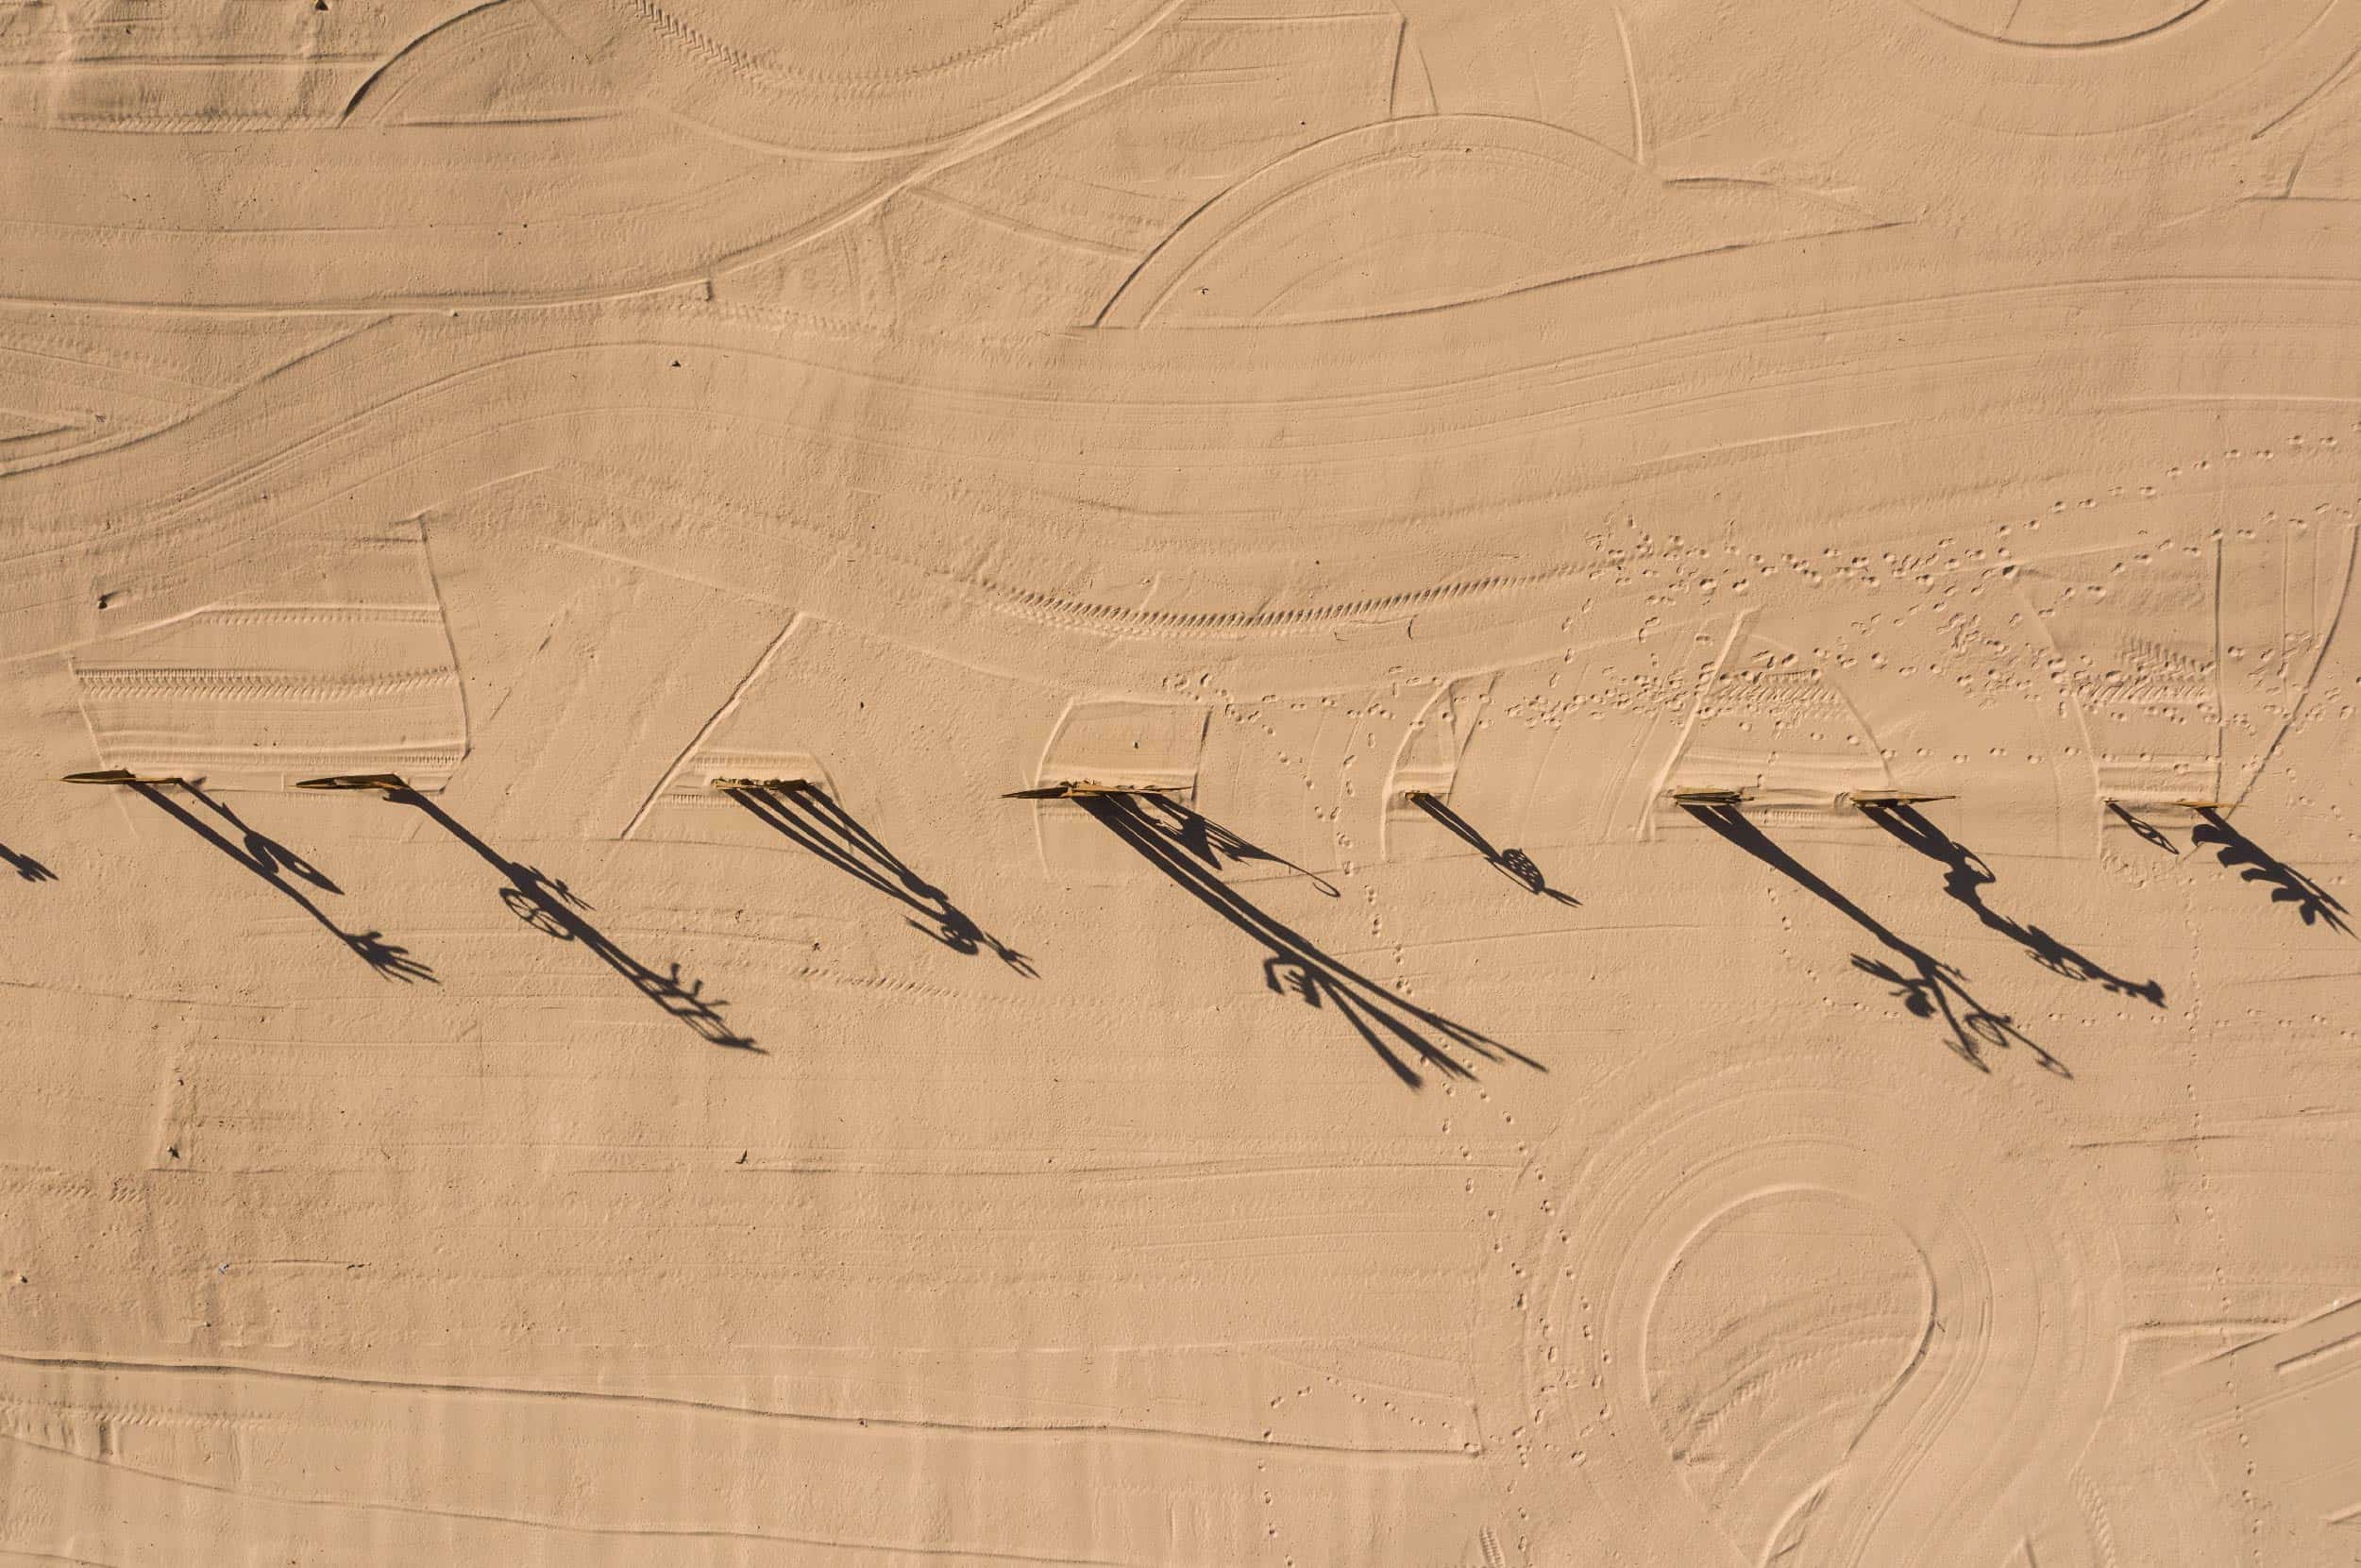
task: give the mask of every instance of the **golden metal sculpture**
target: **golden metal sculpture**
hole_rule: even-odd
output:
[[[83,784],[194,787],[197,781],[179,776],[151,776],[136,774],[128,770],[117,768],[63,775],[61,782]]]
[[[1063,799],[1090,796],[1132,795],[1137,796],[1159,796],[1171,793],[1171,786],[1108,784],[1082,781],[1070,781],[1041,787],[1004,793],[1002,798],[1015,800]]]
[[[1676,788],[1669,791],[1669,798],[1674,804],[1681,806],[1698,806],[1712,805],[1737,807],[1751,800],[1751,792],[1744,788],[1724,787],[1720,788]]]
[[[403,777],[394,774],[375,774],[371,775],[340,775],[299,781],[293,787],[309,790],[377,790],[385,792],[403,791],[412,787]]]

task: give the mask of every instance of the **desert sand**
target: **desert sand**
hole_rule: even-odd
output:
[[[925,1568],[2324,1568],[2361,1562],[2361,631],[2350,612],[2361,485],[2361,5],[2352,0],[19,0],[0,27],[0,1565]]]

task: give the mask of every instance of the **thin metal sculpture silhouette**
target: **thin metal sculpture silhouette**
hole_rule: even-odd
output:
[[[1408,791],[1407,798],[1442,826],[1474,848],[1486,862],[1529,892],[1566,905],[1578,905],[1580,901],[1568,893],[1548,886],[1544,875],[1523,849],[1497,850],[1488,839],[1437,796],[1424,791]]]
[[[57,881],[57,873],[36,858],[13,850],[4,844],[0,844],[0,861],[4,861],[21,880],[27,882]]]
[[[1733,803],[1684,803],[1684,810],[1723,838],[1779,871],[1860,926],[1899,961],[1889,963],[1855,953],[1853,967],[1893,986],[1895,995],[1914,1017],[1941,1020],[1949,1035],[1951,1050],[1978,1071],[1992,1071],[1983,1049],[2024,1045],[2045,1070],[2064,1077],[2073,1076],[2064,1063],[2023,1033],[2010,1017],[1988,1009],[1966,989],[1962,973],[1895,933],[1781,848]]]
[[[575,942],[629,981],[660,1008],[714,1045],[758,1052],[756,1041],[734,1031],[720,1015],[726,1002],[704,996],[702,981],[683,981],[678,962],[660,972],[631,954],[580,913],[592,907],[564,882],[500,854],[396,774],[339,776],[300,782],[299,788],[379,791],[388,801],[418,811],[508,879],[498,895],[504,905],[526,924],[561,941]]]
[[[182,777],[145,777],[119,769],[68,776],[67,782],[121,785],[151,802],[195,835],[288,898],[381,977],[406,982],[436,980],[431,968],[411,956],[407,949],[388,941],[381,931],[352,932],[341,927],[295,882],[325,893],[341,895],[342,891],[329,878],[286,846],[247,825],[228,806],[207,794],[197,780]],[[181,806],[166,791],[177,788],[208,810],[238,836],[235,843],[223,831]]]
[[[830,865],[923,916],[904,922],[955,952],[971,955],[987,949],[1007,967],[1029,978],[1037,973],[1027,956],[995,938],[951,901],[943,890],[928,883],[889,850],[818,784],[799,779],[714,781],[714,784],[760,820]]]
[[[2070,979],[2095,983],[2111,993],[2136,998],[2157,1006],[2164,1005],[2164,988],[2157,979],[2135,983],[2119,976],[2037,926],[2021,923],[1988,907],[1982,891],[1998,879],[1981,857],[1954,840],[1911,804],[1857,802],[1866,817],[1901,842],[1944,866],[1944,892],[1974,913],[1983,926],[2015,942],[2045,969]]]
[[[2345,906],[2312,878],[2277,859],[2230,824],[2224,807],[2214,803],[2193,804],[2201,821],[2191,831],[2191,844],[2214,847],[2218,864],[2237,870],[2241,880],[2268,886],[2270,902],[2291,904],[2305,925],[2321,924],[2341,933],[2350,934]]]
[[[1490,1061],[1512,1061],[1545,1071],[1533,1058],[1412,1002],[1340,961],[1230,887],[1218,874],[1224,861],[1284,861],[1159,793],[1111,790],[1074,796],[1078,805],[1167,877],[1266,948],[1263,974],[1268,989],[1340,1014],[1396,1077],[1414,1089],[1425,1083],[1420,1065],[1457,1078],[1473,1078],[1476,1070],[1453,1054],[1454,1050]],[[1333,897],[1335,888],[1315,878]]]
[[[2175,856],[2181,851],[2165,833],[2137,816],[2119,801],[2108,800],[2105,803],[2109,811],[2124,823],[2142,840]]]

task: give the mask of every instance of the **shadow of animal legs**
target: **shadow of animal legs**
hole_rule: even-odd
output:
[[[1545,1071],[1536,1060],[1400,996],[1326,954],[1303,936],[1263,911],[1219,878],[1216,864],[1202,849],[1240,841],[1189,808],[1162,797],[1077,796],[1074,802],[1174,883],[1266,948],[1265,985],[1275,993],[1294,995],[1311,1007],[1332,1006],[1401,1081],[1415,1088],[1425,1081],[1412,1060],[1453,1077],[1473,1078],[1475,1070],[1450,1054],[1454,1047],[1489,1061],[1509,1060]]]
[[[210,823],[182,807],[160,787],[139,783],[132,789],[236,863],[285,896],[381,976],[405,982],[437,980],[430,967],[409,955],[408,950],[386,940],[381,931],[349,932],[341,927],[304,892],[279,875],[283,868],[303,865],[307,883],[335,892],[334,885],[272,840],[245,829],[232,814],[190,785],[189,793],[239,829],[243,842],[234,845]]]
[[[1562,904],[1578,906],[1579,901],[1568,893],[1548,886],[1544,875],[1524,850],[1513,848],[1504,851],[1495,849],[1485,836],[1439,798],[1425,792],[1413,792],[1408,798],[1425,812],[1477,851],[1487,863],[1533,894],[1546,897]]]
[[[1988,907],[1982,891],[1998,880],[1984,862],[1910,804],[1865,805],[1864,813],[1893,837],[1944,866],[1944,892],[1971,911],[1984,927],[2014,941],[2047,969],[2070,979],[2099,984],[2108,992],[2137,998],[2158,1006],[2164,1005],[2164,988],[2158,980],[2135,983],[2118,975],[2038,927],[2021,923]]]
[[[924,881],[833,798],[815,784],[800,784],[730,789],[730,796],[764,823],[825,862],[924,917],[904,922],[958,953],[972,955],[987,948],[1010,968],[1029,978],[1036,974],[1028,957],[994,938],[938,888]]]
[[[1883,963],[1857,953],[1852,956],[1854,967],[1896,987],[1896,993],[1913,1016],[1939,1019],[1947,1027],[1954,1052],[1980,1071],[1991,1071],[1982,1054],[1984,1047],[2026,1046],[2044,1069],[2061,1076],[2072,1077],[2063,1063],[2019,1030],[2009,1016],[1992,1012],[1967,991],[1959,971],[1897,935],[1776,843],[1735,806],[1692,803],[1682,808],[1724,839],[1788,878],[1870,934],[1898,963]]]
[[[58,879],[56,873],[38,859],[14,851],[5,845],[0,845],[0,862],[5,862],[21,880],[28,882],[53,881]]]
[[[2308,876],[2274,857],[2235,827],[2219,810],[2208,807],[2199,809],[2200,824],[2191,833],[2192,844],[2214,847],[2219,865],[2238,870],[2241,880],[2268,885],[2271,903],[2291,903],[2304,924],[2323,924],[2340,933],[2351,934],[2344,905]]]
[[[560,940],[576,942],[625,978],[661,1008],[712,1044],[758,1052],[755,1040],[737,1034],[720,1016],[726,1002],[702,995],[702,981],[683,981],[678,962],[661,972],[636,959],[578,912],[591,907],[563,882],[502,855],[444,811],[438,804],[413,789],[388,790],[387,800],[414,808],[508,879],[498,894],[503,903],[524,922]]]

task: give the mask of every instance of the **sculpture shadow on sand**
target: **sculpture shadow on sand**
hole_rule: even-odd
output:
[[[436,981],[432,969],[377,931],[349,932],[333,920],[297,882],[318,892],[341,895],[342,890],[330,879],[280,842],[245,824],[228,806],[204,792],[196,784],[181,781],[178,786],[224,825],[220,829],[172,800],[163,784],[132,781],[126,786],[290,900],[382,977],[405,982]],[[238,835],[234,844],[223,828]]]
[[[1736,805],[1724,803],[1685,803],[1682,808],[1722,838],[1778,871],[1853,921],[1888,951],[1890,962],[1856,953],[1850,959],[1856,969],[1890,986],[1912,1016],[1940,1020],[1948,1035],[1950,1048],[1968,1065],[1988,1073],[1992,1068],[1983,1055],[1987,1049],[2024,1046],[2043,1069],[2064,1078],[2073,1076],[2065,1064],[2024,1033],[2010,1017],[1986,1007],[1966,988],[1960,971],[1898,936],[1776,843]]]
[[[1157,794],[1105,793],[1074,796],[1075,803],[1180,887],[1267,949],[1263,975],[1268,989],[1340,1014],[1393,1074],[1409,1087],[1423,1087],[1425,1069],[1461,1079],[1474,1077],[1476,1070],[1463,1056],[1546,1070],[1531,1057],[1414,1003],[1345,964],[1230,886],[1219,874],[1224,863],[1259,861],[1292,865],[1231,833],[1183,804]],[[1334,885],[1300,868],[1293,868],[1334,897]]]
[[[678,1020],[709,1043],[728,1048],[760,1052],[755,1040],[739,1034],[722,1017],[723,1001],[704,995],[702,981],[683,981],[677,961],[661,972],[632,955],[583,915],[591,906],[564,882],[499,853],[424,795],[406,785],[385,789],[387,800],[418,811],[507,878],[498,897],[524,922],[559,940],[576,943],[625,978],[666,1014]]]
[[[1026,955],[1001,942],[952,902],[948,894],[924,880],[821,787],[804,780],[736,783],[725,792],[759,820],[826,863],[915,912],[919,918],[905,918],[905,923],[957,953],[971,955],[987,950],[1010,969],[1029,978],[1037,972]]]

